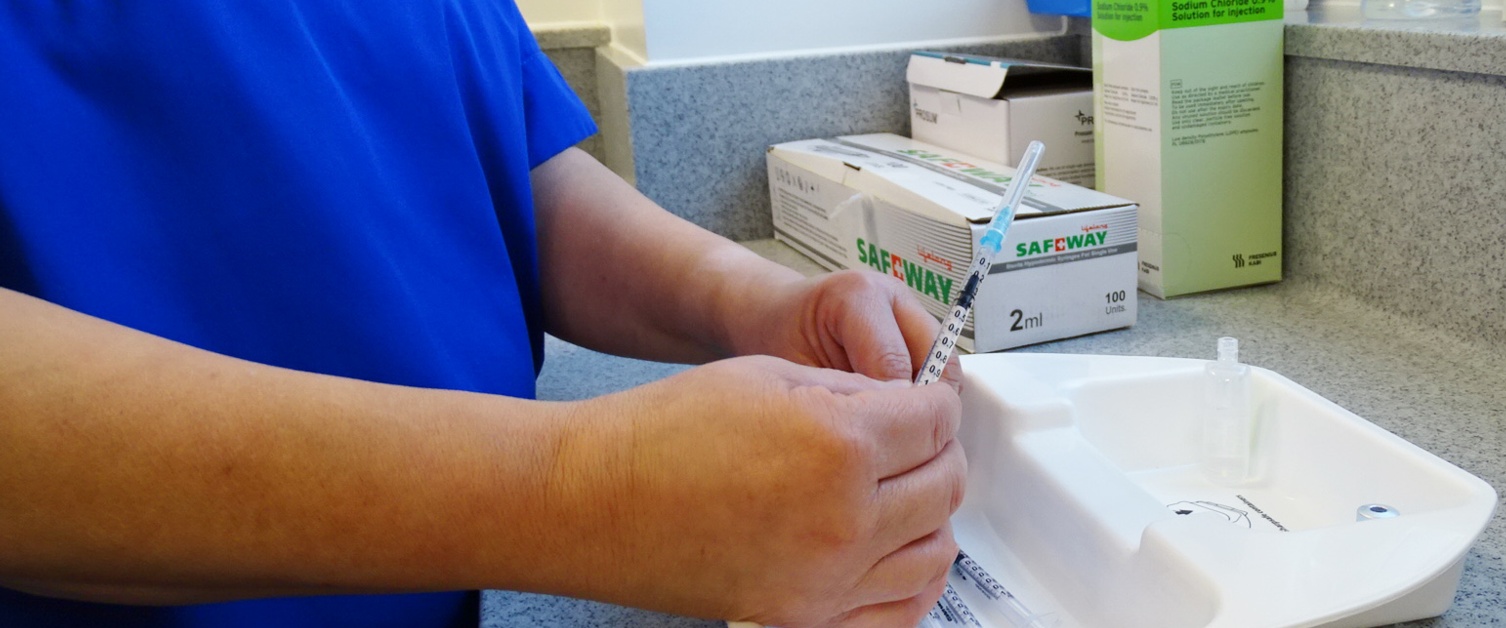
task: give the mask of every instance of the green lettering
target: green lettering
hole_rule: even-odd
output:
[[[960,171],[978,178],[998,183],[1008,183],[1011,179],[1011,177],[990,171],[982,168],[971,167]]]
[[[864,238],[856,238],[856,244],[859,263],[868,264],[868,258]]]
[[[927,274],[930,272],[919,265],[903,259],[904,280],[909,287],[919,291],[923,275]]]
[[[954,280],[945,276],[938,276],[939,288],[941,295],[939,300],[943,303],[950,303],[950,294],[954,281]]]

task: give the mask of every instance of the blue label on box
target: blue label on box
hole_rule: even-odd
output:
[[[1040,14],[1063,15],[1086,17],[1090,17],[1090,0],[1027,0],[1027,5],[1030,12]]]

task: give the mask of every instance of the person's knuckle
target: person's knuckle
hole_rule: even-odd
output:
[[[883,369],[883,373],[903,374],[907,374],[911,372],[912,368],[912,362],[911,357],[908,352],[897,350],[885,350],[876,357],[876,361],[879,368]]]
[[[834,279],[854,285],[866,285],[877,281],[881,281],[890,276],[882,273],[869,271],[868,269],[847,269],[833,273]]]
[[[916,595],[923,595],[937,580],[944,581],[952,569],[957,552],[955,543],[950,541],[950,537],[945,537],[938,543],[940,550],[927,579],[922,583],[916,592]]]
[[[947,396],[947,400],[943,411],[946,413],[950,433],[955,440],[961,430],[962,424],[962,405],[957,390],[947,387],[943,389]]]
[[[950,528],[940,530],[942,545],[942,567],[943,577],[951,567],[960,552],[960,546]]]
[[[858,292],[893,292],[899,286],[903,285],[899,279],[890,275],[872,271],[858,269],[860,270],[847,270],[837,273],[834,278],[837,285],[847,290]]]
[[[852,286],[861,284],[865,280],[864,276],[868,274],[876,274],[853,269],[846,269],[833,272],[827,275],[825,279],[825,285],[828,289],[841,290],[850,289]]]
[[[907,614],[907,618],[903,625],[910,626],[918,624],[939,598],[944,589],[947,576],[951,563],[947,562],[939,567],[937,572],[929,580],[925,581],[913,595],[905,601],[905,607]]]
[[[948,443],[952,440],[954,436],[949,419],[945,414],[939,414],[931,417],[931,424],[932,430],[931,441],[932,439],[931,451],[939,453],[943,451]]]
[[[931,416],[932,426],[933,451],[940,452],[945,448],[947,444],[954,440],[960,427],[960,405],[957,401],[955,393],[942,395],[941,400],[933,407]],[[944,393],[950,391],[945,387],[938,387],[938,393]]]
[[[952,465],[946,475],[950,499],[949,504],[949,512],[954,513],[959,509],[965,499],[967,484],[967,469],[965,455],[960,446],[954,445],[956,449],[956,463]]]
[[[738,362],[758,371],[769,373],[778,373],[782,374],[785,370],[786,362],[772,356],[766,355],[750,355],[748,356],[742,356],[733,360],[727,360],[711,363],[714,364],[730,364],[734,362]]]
[[[923,596],[939,581],[944,580],[950,571],[955,553],[947,554],[945,541],[942,537],[942,533],[939,531],[933,534],[936,538],[926,540],[931,549],[925,556],[925,560],[917,563],[905,586],[897,591],[902,593],[907,597]]]

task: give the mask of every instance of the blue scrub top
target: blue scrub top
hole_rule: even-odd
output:
[[[4,3],[0,16],[0,284],[88,314],[208,350],[272,365],[388,383],[532,397],[542,353],[538,267],[529,170],[596,131],[588,115],[534,41],[515,6],[507,0],[328,0],[57,2]],[[142,608],[48,600],[0,589],[0,626],[445,626],[476,622],[474,593],[306,598],[166,608]]]

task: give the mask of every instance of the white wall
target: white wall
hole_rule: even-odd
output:
[[[687,62],[725,57],[769,56],[856,48],[985,40],[1059,31],[1064,25],[1063,18],[1029,15],[1024,0],[764,0],[754,2],[723,0],[517,0],[527,20],[536,29],[567,22],[604,22],[613,29],[613,46],[647,63]]]
[[[518,6],[528,23],[535,28],[554,23],[601,21],[602,0],[517,0]]]
[[[649,59],[645,28],[644,0],[599,0],[603,17],[612,28],[612,46],[619,51],[625,51],[639,63],[646,63]]]
[[[1014,35],[1059,31],[1065,21],[1055,17],[1032,19],[1023,0],[764,0],[755,3],[706,0],[641,0],[647,43],[647,59],[653,62],[684,61],[709,57],[782,54],[791,52],[996,38]]]

